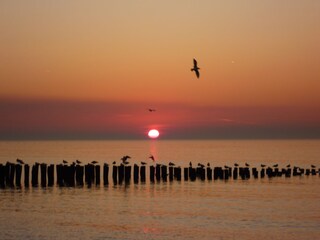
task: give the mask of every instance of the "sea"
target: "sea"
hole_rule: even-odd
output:
[[[0,189],[0,239],[167,239],[304,239],[320,239],[320,176],[298,176],[289,178],[281,177],[239,180],[187,181],[171,181],[150,183],[147,172],[147,183],[113,185],[111,180],[108,185],[73,187],[25,187]],[[145,162],[149,165],[174,163],[178,166],[188,167],[190,162],[195,166],[199,163],[204,164],[210,163],[211,167],[220,166],[232,166],[236,163],[243,167],[246,163],[261,170],[261,163],[270,166],[278,164],[280,169],[288,165],[309,168],[313,165],[320,169],[320,140],[158,140],[103,141],[0,141],[0,163],[13,162],[18,158],[31,165],[36,162],[58,164],[65,160],[70,163],[77,160],[85,164],[95,160],[101,165],[107,163],[111,165],[114,160],[118,165],[122,156],[131,155],[130,164]],[[155,163],[150,159],[150,155],[154,155]]]

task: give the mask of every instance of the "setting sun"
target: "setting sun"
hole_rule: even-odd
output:
[[[155,129],[153,129],[149,131],[148,134],[149,137],[155,139],[156,137],[157,139],[159,135],[159,131]]]

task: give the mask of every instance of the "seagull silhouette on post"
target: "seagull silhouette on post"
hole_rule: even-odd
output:
[[[121,159],[123,162],[124,163],[128,160],[126,159],[132,158],[130,156],[126,155],[121,158]]]
[[[153,160],[154,162],[155,160],[155,159],[153,155],[149,155],[151,156],[149,158]]]
[[[24,164],[24,162],[20,159],[16,159],[16,161],[20,164]]]
[[[196,73],[197,78],[201,77],[200,76],[199,70],[201,69],[197,66],[197,60],[195,59],[193,59],[193,64],[194,64],[192,69],[190,70],[193,71]]]

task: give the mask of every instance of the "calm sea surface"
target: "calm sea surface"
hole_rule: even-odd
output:
[[[144,184],[113,186],[112,182],[107,186],[72,188],[45,188],[0,189],[0,239],[174,239],[320,239],[320,177],[318,175],[287,178],[282,177],[269,179],[231,180],[225,181],[163,182],[153,184],[148,181]],[[20,158],[30,164],[36,162],[61,163],[63,159],[71,162],[77,159],[85,163],[95,160],[102,164],[117,161],[124,155],[132,155],[131,163],[139,163],[145,161],[152,164],[148,156],[153,153],[158,163],[174,162],[182,167],[188,166],[191,160],[195,165],[199,162],[205,164],[210,162],[212,166],[232,165],[236,162],[241,165],[248,163],[259,168],[261,163],[268,165],[278,164],[283,167],[289,164],[307,168],[312,164],[320,168],[320,141],[316,140],[238,141],[155,141],[145,141],[0,141],[0,164]]]

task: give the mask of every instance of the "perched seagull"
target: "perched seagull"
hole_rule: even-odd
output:
[[[206,167],[203,165],[204,164],[198,163],[198,166],[202,168]]]
[[[316,168],[316,166],[315,165],[311,165],[311,168]]]
[[[117,164],[116,163],[116,161],[113,161],[113,165]]]
[[[245,163],[245,166],[247,167],[251,166],[247,163]]]
[[[169,162],[169,166],[175,166],[175,164],[171,162]]]
[[[151,112],[155,112],[157,110],[155,109],[149,108],[148,111]]]
[[[192,69],[191,70],[191,71],[195,71],[197,77],[198,79],[200,75],[199,70],[200,69],[197,65],[197,63],[196,59],[193,59],[193,64],[194,64]]]
[[[261,164],[262,169],[263,168],[267,166],[265,164]]]
[[[289,168],[291,165],[289,164],[285,167]]]
[[[76,161],[77,164],[81,164],[81,161],[77,160]]]
[[[16,159],[16,160],[19,164],[23,164],[25,163],[21,160],[20,159]]]
[[[95,164],[99,162],[96,161],[92,161],[91,164]]]
[[[226,165],[224,167],[227,169],[231,168],[230,167]]]
[[[210,163],[207,163],[207,167],[210,167]]]
[[[192,162],[190,161],[189,163],[189,167],[192,167]]]
[[[273,165],[273,167],[278,167],[278,164],[274,164],[276,165]]]
[[[236,163],[235,164],[234,162],[234,166],[237,167],[240,165]]]
[[[141,165],[146,165],[148,163],[145,162],[141,162]]]
[[[69,163],[65,160],[61,161],[65,164]]]
[[[149,155],[151,156],[149,158],[153,160],[154,162],[155,160],[155,159],[153,155]]]

